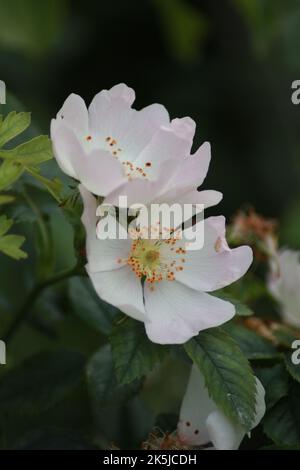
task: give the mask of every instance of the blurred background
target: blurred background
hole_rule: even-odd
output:
[[[194,151],[206,139],[212,143],[212,160],[204,188],[222,191],[225,199],[209,213],[224,214],[229,218],[241,207],[253,206],[262,215],[280,220],[280,235],[282,243],[300,249],[300,107],[291,103],[291,83],[300,77],[300,4],[298,0],[158,0],[88,0],[82,1],[60,0],[0,0],[0,78],[6,82],[9,104],[1,106],[0,112],[4,114],[11,109],[32,111],[32,134],[49,133],[49,124],[70,92],[78,93],[88,102],[102,89],[123,82],[135,89],[137,97],[135,105],[139,109],[153,102],[163,103],[173,117],[191,116],[197,123]],[[86,352],[93,351],[99,344],[98,333],[70,315],[63,292],[59,290],[47,292],[37,307],[48,312],[47,326],[40,321],[37,328],[25,324],[14,340],[14,358],[16,362],[40,349],[45,340],[38,329],[54,327],[56,344],[78,348]],[[25,247],[30,259],[17,263],[1,255],[0,272],[1,295],[0,304],[2,326],[9,322],[13,310],[22,302],[35,277],[34,216],[21,204],[13,210],[20,232],[28,235]],[[53,201],[37,188],[31,188],[31,196],[47,217],[47,222],[52,228],[56,269],[67,267],[74,262],[72,231]],[[76,408],[76,413],[65,408],[62,420],[73,427],[73,420],[81,425],[87,420],[88,410]],[[54,163],[45,165],[46,173],[63,177]],[[47,344],[51,349],[54,340],[50,333]],[[123,410],[126,423],[130,419],[128,410]]]

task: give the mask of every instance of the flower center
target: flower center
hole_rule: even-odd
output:
[[[183,265],[185,262],[185,250],[181,247],[182,243],[175,238],[163,239],[140,239],[133,240],[130,252],[128,258],[124,260],[120,259],[119,262],[124,262],[130,266],[137,277],[146,279],[145,281],[152,284],[164,280],[172,281],[175,280],[175,272],[183,270]]]
[[[161,272],[161,257],[160,250],[159,241],[155,240],[139,239],[132,242],[130,255],[127,262],[132,268],[132,269],[139,278],[145,277],[147,281],[154,282],[154,280],[159,280]]]
[[[151,250],[146,253],[145,258],[146,262],[148,262],[150,264],[154,263],[155,261],[159,259],[159,252],[154,250]]]

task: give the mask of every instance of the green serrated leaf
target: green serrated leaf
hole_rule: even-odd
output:
[[[8,219],[6,215],[1,215],[0,218],[0,237],[7,233],[7,231],[11,228],[13,224],[13,220],[12,219]]]
[[[137,381],[124,385],[120,385],[116,379],[112,357],[110,345],[105,345],[90,358],[87,367],[87,379],[89,390],[93,404],[97,408],[101,408],[110,405],[126,401],[138,392],[141,384]]]
[[[40,136],[36,137],[27,142],[21,144],[13,149],[9,150],[0,150],[0,158],[6,159],[13,160],[23,165],[30,166],[34,166],[40,164],[49,160],[53,157],[52,149],[52,145],[50,139],[45,134]]]
[[[37,414],[47,410],[54,406],[72,392],[78,385],[82,378],[82,374],[85,362],[85,360],[81,353],[73,351],[59,350],[54,351],[44,352],[36,355],[26,360],[21,364],[1,377],[0,386],[0,410],[20,415],[26,415]]]
[[[0,205],[8,204],[14,201],[15,199],[15,197],[10,195],[0,195]]]
[[[300,382],[300,364],[296,364],[293,362],[292,361],[293,354],[292,352],[290,353],[285,355],[284,361],[285,363],[286,368],[290,375],[298,382]]]
[[[271,367],[259,367],[255,368],[255,375],[259,378],[263,385],[265,389],[266,393],[265,397],[266,405],[268,409],[275,405],[280,399],[288,395],[289,389],[289,383],[288,374],[282,362]]]
[[[2,237],[0,237],[0,251],[7,255],[17,260],[27,258],[27,253],[20,249],[21,245],[24,243],[25,239],[26,238],[20,235],[16,235],[10,234],[12,235],[6,235]]]
[[[248,361],[236,343],[225,331],[220,328],[214,328],[201,332],[198,336],[193,338],[184,346],[186,351],[196,365],[197,365],[204,376],[207,388],[211,397],[223,412],[232,420],[249,430],[253,421],[255,413],[256,393],[255,379]]]
[[[119,310],[101,300],[96,294],[88,278],[75,277],[69,280],[69,296],[71,303],[73,312],[91,327],[106,335],[110,333],[112,326],[113,320],[119,312]]]
[[[246,357],[250,360],[262,360],[273,359],[277,358],[279,354],[274,346],[269,342],[260,336],[241,325],[238,325],[230,321],[224,328],[234,339],[237,343]]]
[[[300,384],[294,383],[290,391],[288,396],[281,399],[267,414],[264,420],[264,431],[267,435],[270,438],[277,444],[281,445],[296,446],[300,446],[300,409],[299,405],[300,389]]]
[[[14,161],[6,160],[1,164],[0,169],[0,191],[1,191],[13,184],[16,180],[17,181],[22,174],[24,170],[24,167],[19,163]]]
[[[21,133],[29,127],[31,121],[31,117],[30,113],[24,112],[18,113],[12,110],[5,118],[2,122],[0,128],[0,148],[2,147],[9,141]]]
[[[13,220],[8,218],[3,214],[0,218],[0,251],[9,256],[17,260],[23,258],[27,257],[26,253],[19,248],[25,242],[25,237],[18,235],[6,235],[6,234],[13,224]]]
[[[126,316],[124,321],[117,322],[114,327],[110,338],[116,374],[118,381],[122,384],[129,383],[136,379],[138,379],[147,374],[160,362],[164,359],[168,351],[166,347],[151,342],[146,336],[143,323],[137,321]]]

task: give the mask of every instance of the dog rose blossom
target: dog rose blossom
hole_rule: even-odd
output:
[[[203,376],[196,365],[193,365],[185,395],[182,403],[177,431],[179,439],[183,444],[193,446],[207,446],[212,447],[217,450],[237,450],[247,431],[242,427],[232,422],[220,411],[215,403],[209,396]],[[256,377],[256,406],[255,415],[252,426],[252,429],[258,425],[265,413],[266,408],[265,403],[265,391],[260,381]]]
[[[82,220],[86,230],[87,240],[87,271],[96,291],[101,298],[117,307],[129,316],[144,322],[147,335],[154,342],[165,344],[179,344],[187,341],[201,330],[223,324],[232,318],[235,312],[234,305],[207,293],[226,286],[240,278],[248,269],[252,261],[252,251],[247,245],[230,250],[225,238],[225,219],[221,217],[211,217],[204,221],[204,247],[200,250],[185,250],[183,242],[173,237],[165,239],[123,238],[99,240],[96,235],[97,216],[96,218],[97,200],[81,184],[80,189],[84,204]]]
[[[210,146],[205,142],[194,155],[190,155],[195,129],[194,121],[187,117],[170,121],[168,112],[162,105],[154,104],[139,111],[132,108],[135,97],[135,92],[124,84],[119,84],[108,90],[103,90],[95,96],[88,110],[81,96],[72,93],[67,99],[55,118],[51,122],[51,135],[55,157],[62,171],[81,182],[89,191],[97,195],[107,197],[106,203],[118,205],[118,195],[127,196],[129,205],[139,202],[147,204],[161,199],[166,202],[176,194],[177,203],[203,204],[207,207],[217,204],[222,199],[222,194],[212,190],[198,192],[197,187],[204,181],[210,161]]]

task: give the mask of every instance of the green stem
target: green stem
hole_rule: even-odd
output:
[[[37,222],[43,242],[45,248],[46,250],[49,245],[49,238],[46,226],[41,212],[39,208],[32,199],[29,195],[26,189],[26,187],[24,187],[23,191],[24,197],[27,203],[35,215],[37,220]]]
[[[30,292],[25,301],[15,316],[13,321],[3,338],[4,342],[7,344],[12,338],[20,326],[27,317],[30,312],[33,305],[43,290],[49,287],[54,284],[79,273],[77,264],[75,267],[63,271],[46,280],[36,284]]]

